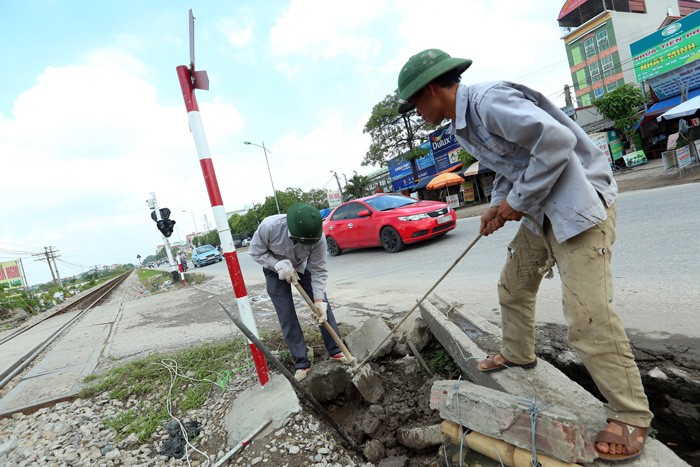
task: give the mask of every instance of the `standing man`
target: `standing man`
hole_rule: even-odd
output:
[[[326,239],[322,231],[322,219],[319,210],[307,204],[298,203],[291,205],[286,214],[275,215],[265,218],[253,235],[249,248],[249,253],[256,262],[263,266],[267,290],[275,308],[285,340],[293,358],[296,371],[294,377],[298,381],[305,379],[310,369],[311,364],[307,354],[306,344],[294,305],[290,284],[295,273],[299,276],[299,282],[308,295],[312,297],[321,316],[317,318],[326,350],[333,360],[345,364],[349,362],[331,336],[322,325],[326,320],[340,336],[336,321],[328,302],[325,290],[327,275],[326,263],[327,251]]]
[[[461,75],[471,64],[471,60],[454,58],[439,49],[428,49],[410,58],[399,73],[398,86],[401,114],[414,108],[428,122],[438,126],[445,119],[451,119],[451,130],[463,148],[496,173],[490,206],[481,218],[480,232],[485,235],[494,233],[508,221],[521,219],[526,212],[536,219],[551,244],[563,287],[563,309],[567,321],[569,342],[578,354],[607,403],[605,409],[609,425],[595,437],[599,457],[610,460],[627,460],[641,454],[653,418],[623,325],[612,304],[611,247],[615,239],[615,227],[617,186],[606,158],[583,130],[543,95],[522,85],[502,81],[467,86],[460,83]],[[533,225],[525,218],[508,250],[498,287],[502,316],[503,339],[501,351],[480,362],[478,368],[482,371],[497,371],[514,366],[532,368],[537,364],[534,341],[536,295],[542,278],[538,271],[546,262],[547,252]]]

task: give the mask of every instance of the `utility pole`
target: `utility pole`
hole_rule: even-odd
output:
[[[206,233],[207,233],[211,230],[210,227],[210,225],[207,217],[205,213],[204,217],[204,221],[205,223]]]
[[[56,251],[51,247],[44,247],[46,252],[34,254],[32,255],[37,257],[44,256],[44,258],[40,258],[34,261],[46,261],[49,266],[52,276],[53,282],[62,288],[63,286],[55,261],[58,251]]]
[[[336,180],[341,198],[342,198],[342,193],[343,191],[341,187],[337,173],[335,171],[331,170],[330,172],[333,174]],[[346,183],[347,185],[347,182]]]

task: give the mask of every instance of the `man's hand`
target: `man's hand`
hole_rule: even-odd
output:
[[[493,233],[499,229],[508,221],[513,220],[517,221],[521,219],[523,215],[523,213],[513,209],[505,199],[499,206],[492,206],[481,216],[480,233],[487,236]]]
[[[319,326],[323,324],[323,323],[327,321],[327,308],[328,304],[324,301],[317,301],[314,305],[320,314],[315,314],[316,321]]]
[[[486,212],[482,214],[481,218],[480,227],[480,233],[487,236],[493,233],[497,230],[503,225],[505,221],[498,216],[498,206],[491,206]]]
[[[284,280],[289,283],[291,283],[295,273],[295,271],[290,260],[285,259],[276,263],[274,267],[278,274],[280,280]]]
[[[498,207],[497,215],[506,222],[511,220],[518,221],[523,217],[523,213],[515,210],[510,206],[508,202],[504,199]]]

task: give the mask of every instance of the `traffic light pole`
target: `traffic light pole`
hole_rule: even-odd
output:
[[[163,234],[162,237],[168,260],[173,281],[176,281],[177,272],[178,268],[175,262],[171,249],[168,238]],[[154,192],[150,192],[151,197],[148,203],[149,207],[155,211],[156,222],[161,220],[160,210],[157,203],[156,197]]]
[[[192,69],[186,66],[180,66],[176,68],[188,116],[189,124],[194,140],[206,186],[210,200],[224,256],[229,273],[241,320],[255,336],[259,337],[239,262],[227,218],[203,126],[194,91],[195,87],[193,80],[195,74],[200,72],[194,72],[192,64]],[[249,346],[256,368],[260,384],[263,388],[269,379],[269,371],[264,354],[248,339]],[[192,29],[192,18],[190,9],[190,20]]]

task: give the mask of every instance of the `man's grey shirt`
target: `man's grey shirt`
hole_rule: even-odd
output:
[[[285,214],[266,217],[253,235],[248,251],[251,257],[258,263],[264,267],[275,271],[275,264],[284,259],[289,259],[295,270],[300,273],[306,271],[310,272],[314,299],[324,299],[327,276],[326,260],[327,254],[327,246],[325,236],[322,235],[320,240],[311,246],[293,242],[290,238]]]
[[[513,209],[530,214],[542,225],[544,214],[551,220],[553,232],[559,242],[563,242],[607,219],[605,208],[598,197],[599,192],[609,207],[617,197],[617,186],[607,157],[580,127],[543,95],[523,85],[502,81],[470,85],[459,84],[456,99],[456,117],[451,129],[461,146],[488,168],[496,172],[490,206],[499,205],[505,198]],[[524,220],[530,229],[537,232],[528,221]]]

